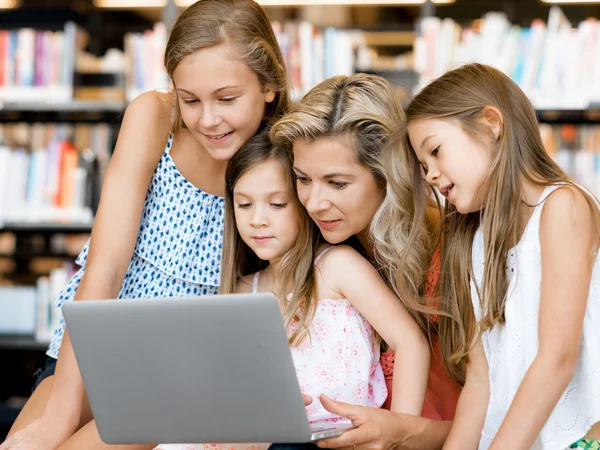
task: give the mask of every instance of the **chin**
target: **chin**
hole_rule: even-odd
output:
[[[329,243],[334,245],[339,244],[345,241],[351,237],[352,236],[348,236],[344,233],[329,232],[325,230],[321,230],[321,234],[324,239]]]

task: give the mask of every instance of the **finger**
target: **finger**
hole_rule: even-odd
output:
[[[311,396],[304,394],[302,394],[303,399],[304,401],[304,405],[306,406],[310,405],[313,401],[313,398]]]
[[[364,444],[371,441],[376,440],[377,436],[374,429],[368,423],[360,427],[346,431],[339,436],[332,438],[321,440],[317,442],[318,447],[323,448],[332,448],[339,449],[344,447],[348,447],[352,448],[359,445]]]
[[[328,411],[339,416],[354,420],[359,417],[359,413],[360,409],[356,405],[352,405],[347,403],[340,402],[333,400],[324,394],[321,394],[319,398],[324,408]]]

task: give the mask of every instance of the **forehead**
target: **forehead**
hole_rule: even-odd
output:
[[[357,158],[356,151],[350,137],[327,137],[311,141],[304,139],[300,139],[294,142],[293,149],[295,166],[303,170],[317,169],[321,172],[330,172],[346,170],[356,168],[361,166]]]
[[[234,187],[234,193],[267,193],[277,191],[287,191],[289,187],[288,182],[289,176],[286,172],[282,164],[274,159],[256,164],[245,172],[238,180]]]
[[[258,76],[244,63],[238,58],[232,45],[228,43],[202,49],[187,55],[183,58],[173,73],[173,79],[177,87],[192,91],[206,91],[210,92],[224,86],[246,85],[250,84],[259,85]]]

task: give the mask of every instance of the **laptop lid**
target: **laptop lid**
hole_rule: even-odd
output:
[[[64,303],[62,309],[94,417],[102,440],[110,444],[156,443],[283,442],[306,442],[311,439],[311,433],[278,305],[275,297],[269,294],[237,294],[179,298],[80,301]]]

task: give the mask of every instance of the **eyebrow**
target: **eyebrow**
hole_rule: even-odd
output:
[[[425,137],[421,143],[420,148],[423,149],[423,148],[428,141],[433,137],[434,137],[434,135],[430,135],[426,137]]]
[[[321,178],[328,179],[340,177],[345,177],[351,179],[357,178],[353,175],[349,174],[345,174],[341,172],[335,172],[333,173],[326,174],[321,177]],[[303,175],[307,175],[303,171],[298,168],[294,166],[294,170],[301,173]]]
[[[217,89],[212,92],[211,95],[215,95],[222,91],[229,89],[238,88],[242,87],[239,85],[232,85],[230,86],[225,86]],[[182,88],[178,88],[175,90],[184,92],[190,95],[195,96],[196,94],[186,89]]]

